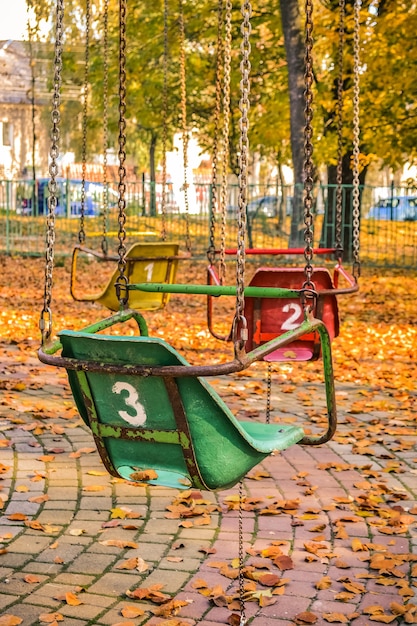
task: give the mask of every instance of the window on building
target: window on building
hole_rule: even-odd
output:
[[[2,143],[3,146],[11,146],[12,144],[12,125],[11,123],[7,121],[3,121],[2,124],[2,131],[1,135]]]

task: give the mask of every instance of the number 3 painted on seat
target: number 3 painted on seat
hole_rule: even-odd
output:
[[[136,390],[131,384],[122,382],[115,382],[112,388],[113,393],[119,394],[123,391],[128,391],[128,396],[124,400],[125,404],[136,412],[132,415],[126,411],[118,411],[119,416],[128,423],[134,426],[139,426],[145,424],[147,416],[144,407],[139,401],[138,394]]]
[[[299,327],[302,321],[301,316],[302,319],[303,312],[302,308],[299,304],[295,303],[287,303],[283,308],[283,312],[287,313],[291,311],[294,311],[284,322],[281,326],[282,330],[293,330]]]

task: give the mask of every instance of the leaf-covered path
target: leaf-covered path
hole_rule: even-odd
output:
[[[74,409],[65,374],[42,365],[36,358],[39,313],[43,302],[43,260],[2,258],[0,284],[2,303],[0,386],[0,624],[62,624],[66,626],[166,624],[171,626],[237,624],[238,490],[212,494],[136,486],[112,479],[104,472],[91,438]],[[333,342],[339,424],[334,441],[317,448],[295,446],[258,466],[244,481],[244,570],[247,619],[255,626],[343,623],[363,626],[377,622],[398,625],[417,623],[417,504],[416,349],[415,276],[364,274],[360,294],[340,301],[342,323],[341,336]],[[146,316],[152,333],[162,335],[194,363],[226,360],[228,347],[210,338],[205,326],[204,298],[173,298],[165,311]],[[308,429],[321,427],[324,402],[319,364],[284,364],[273,371],[272,419],[289,421],[302,420]],[[219,378],[212,382],[238,417],[264,420],[265,368],[259,365],[233,379]],[[101,307],[71,302],[67,267],[56,267],[53,305],[55,330],[81,327],[107,314]],[[182,269],[187,280],[204,280],[204,266]],[[220,302],[219,326],[228,328],[227,306]],[[83,280],[89,292],[96,272],[88,270]]]

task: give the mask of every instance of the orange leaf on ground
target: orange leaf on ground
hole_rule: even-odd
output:
[[[138,544],[134,542],[129,541],[117,540],[105,540],[98,542],[102,545],[107,546],[112,546],[120,548],[129,548],[134,549],[138,548]]]
[[[194,526],[193,522],[190,520],[183,520],[177,525],[180,527],[186,528],[190,528]]]
[[[40,580],[38,576],[32,574],[29,574],[25,575],[23,580],[27,583],[32,584],[34,584],[40,582]]]
[[[314,624],[318,619],[318,617],[314,614],[311,612],[307,611],[297,614],[294,619],[294,620],[296,624]]]
[[[90,447],[83,447],[85,448],[81,448],[77,451],[69,454],[69,457],[72,458],[78,458],[83,454],[89,454],[95,452],[96,452],[96,448]]]
[[[115,566],[116,569],[132,570],[136,568],[137,566],[138,561],[137,557],[133,557]]]
[[[168,602],[157,608],[151,608],[152,613],[156,616],[163,617],[168,617],[176,615],[182,607],[186,606],[190,603],[188,601],[184,601],[172,599],[172,600]]]
[[[273,559],[273,562],[281,571],[293,569],[294,565],[293,561],[290,556],[284,555],[280,555]]]
[[[157,604],[161,604],[167,602],[171,600],[171,596],[170,596],[159,591],[165,586],[162,584],[156,584],[146,588],[138,588],[133,591],[129,590],[125,593],[129,598],[140,599],[146,599]]]
[[[44,494],[40,496],[36,496],[29,498],[28,499],[29,502],[40,503],[42,503],[47,501],[51,498],[46,494]]]
[[[128,618],[136,618],[145,614],[145,611],[139,607],[132,605],[127,605],[121,609],[121,613],[123,617]]]
[[[52,624],[55,622],[63,621],[64,619],[63,615],[57,612],[53,612],[55,613],[46,613],[39,615],[38,620],[43,623]]]
[[[326,613],[328,614],[323,614],[323,619],[324,619],[329,622],[346,623],[350,621],[349,617],[341,613]]]
[[[323,576],[315,585],[316,589],[320,590],[324,590],[329,588],[330,586],[331,588],[332,581],[330,577],[331,576]]]
[[[270,573],[264,573],[257,577],[258,582],[263,585],[269,587],[274,587],[280,583],[280,577],[274,574]]]
[[[68,605],[73,606],[77,606],[84,603],[78,598],[78,596],[77,595],[71,592],[69,592],[65,594],[65,600]]]
[[[355,599],[355,593],[341,592],[335,595],[335,600],[338,600],[344,602],[350,602],[350,601]]]
[[[22,623],[23,620],[19,617],[15,616],[11,614],[4,614],[4,615],[0,617],[0,626],[17,626]]]

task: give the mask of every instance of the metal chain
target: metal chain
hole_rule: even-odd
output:
[[[230,88],[231,66],[232,19],[232,13],[233,5],[231,0],[226,0],[225,38],[224,49],[224,68],[223,91],[223,149],[222,172],[221,201],[220,200],[221,219],[221,242],[220,265],[220,278],[223,283],[226,277],[225,248],[226,248],[226,228],[227,206],[228,177],[229,155],[229,139],[230,117]]]
[[[48,185],[49,194],[48,199],[48,209],[46,243],[45,276],[44,301],[39,323],[43,345],[48,341],[52,333],[52,313],[51,308],[54,261],[55,226],[55,215],[58,199],[57,181],[60,134],[60,110],[62,74],[63,30],[64,8],[63,0],[57,0],[56,8],[54,70],[52,104],[51,121],[52,119],[49,174],[50,178]]]
[[[217,175],[219,134],[220,126],[221,95],[222,87],[222,68],[223,46],[223,39],[222,35],[224,18],[223,13],[223,0],[218,0],[217,19],[216,71],[215,94],[214,132],[213,144],[211,186],[210,209],[210,225],[209,246],[207,254],[210,264],[213,264],[215,260],[215,242],[216,214],[218,207],[218,192],[217,188],[218,180]]]
[[[342,231],[343,209],[343,136],[342,132],[343,128],[343,106],[344,52],[344,42],[345,38],[344,34],[345,22],[345,0],[339,0],[339,22],[338,33],[339,37],[338,54],[338,71],[337,94],[337,136],[338,142],[337,157],[336,180],[336,210],[335,215],[336,219],[335,230],[335,241],[336,253],[340,259],[343,253]]]
[[[128,278],[125,274],[126,264],[126,248],[125,244],[126,234],[125,226],[126,222],[126,201],[125,197],[126,189],[126,169],[125,165],[126,157],[126,54],[126,22],[127,0],[119,0],[119,125],[119,134],[118,138],[119,148],[118,152],[119,162],[119,169],[118,167],[119,178],[118,189],[119,193],[118,206],[119,210],[118,221],[119,227],[118,236],[119,242],[118,253],[119,257],[118,264],[119,275],[117,283],[118,294],[117,294],[121,307],[127,303],[128,299],[128,289],[127,291]]]
[[[306,264],[304,270],[306,280],[304,286],[311,288],[312,284],[311,278],[313,273],[312,261],[313,255],[313,215],[312,211],[313,203],[313,159],[312,161],[313,147],[312,141],[313,133],[312,125],[313,113],[312,105],[313,101],[312,85],[313,87],[313,70],[312,57],[313,39],[312,35],[313,29],[313,7],[312,0],[305,0],[305,7],[306,16],[305,29],[305,71],[304,75],[305,89],[304,94],[305,100],[304,155],[304,222],[305,226],[304,235],[305,246],[304,253]]]
[[[167,234],[167,209],[166,205],[167,191],[167,161],[166,157],[167,149],[168,123],[168,37],[168,0],[164,0],[164,25],[163,40],[164,44],[163,55],[163,92],[162,96],[163,116],[162,143],[162,192],[161,207],[162,219],[161,240],[166,242]]]
[[[91,14],[90,7],[90,0],[86,0],[86,14],[85,49],[84,72],[83,95],[82,131],[82,170],[81,193],[80,220],[80,225],[78,237],[80,245],[84,243],[86,238],[85,231],[85,224],[84,220],[85,216],[86,194],[86,172],[87,150],[87,129],[88,115],[89,59],[90,29],[90,18]]]
[[[107,256],[108,252],[107,230],[108,226],[109,206],[109,184],[107,176],[108,170],[107,156],[108,152],[108,75],[109,71],[108,56],[108,0],[104,0],[103,23],[103,185],[104,189],[103,196],[103,230],[101,248],[104,255]]]
[[[244,582],[243,565],[244,557],[243,534],[243,482],[239,481],[239,511],[238,534],[238,541],[239,545],[238,550],[239,574],[239,593],[240,615],[240,619],[239,626],[245,626],[246,622],[244,591]]]
[[[360,56],[360,18],[361,0],[355,0],[354,5],[354,68],[353,91],[353,275],[356,280],[360,275],[359,243],[360,231],[360,199],[359,176],[360,135],[360,85],[359,78]]]
[[[183,145],[183,160],[184,180],[183,184],[185,208],[186,226],[186,251],[191,252],[191,242],[189,228],[189,198],[188,191],[189,187],[188,180],[188,150],[189,138],[187,120],[187,101],[186,78],[185,40],[184,13],[184,0],[179,0],[179,18],[180,40],[180,80],[181,102],[182,135]]]
[[[272,362],[268,360],[267,375],[267,390],[266,413],[266,423],[270,424],[271,408],[271,404],[272,382]]]
[[[243,21],[241,25],[242,41],[240,46],[242,57],[240,65],[241,78],[240,85],[240,98],[239,107],[241,115],[239,125],[240,129],[239,152],[239,183],[237,251],[236,264],[236,282],[237,286],[236,303],[235,325],[244,318],[245,256],[246,218],[248,174],[248,162],[249,142],[248,137],[249,121],[248,117],[250,105],[249,99],[250,87],[250,76],[251,64],[249,59],[251,49],[250,40],[251,26],[250,19],[252,11],[251,2],[244,1],[241,8],[241,12],[243,16]],[[247,337],[247,329],[244,328],[240,340],[245,341]]]

